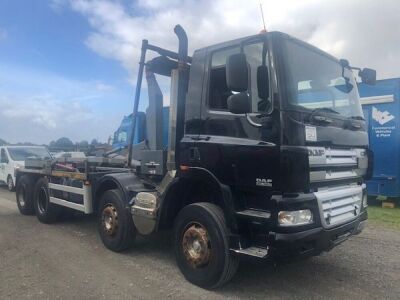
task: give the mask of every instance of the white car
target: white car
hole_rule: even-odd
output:
[[[46,148],[41,146],[0,146],[0,182],[4,182],[7,183],[8,189],[13,192],[15,185],[15,175],[18,168],[23,167],[25,163],[25,159],[30,158],[41,158],[46,159],[52,157]]]

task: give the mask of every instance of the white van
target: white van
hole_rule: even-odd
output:
[[[49,151],[45,147],[39,146],[0,146],[0,182],[4,182],[7,183],[8,189],[13,192],[15,185],[15,174],[17,169],[24,166],[25,160],[27,158],[51,158]]]

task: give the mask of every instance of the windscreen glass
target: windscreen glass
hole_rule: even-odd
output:
[[[285,50],[284,65],[285,63],[285,71],[288,81],[287,85],[289,98],[288,103],[291,108],[305,109],[312,111],[316,109],[323,109],[327,112],[339,114],[346,117],[363,117],[356,84],[353,73],[350,69],[342,67],[339,62],[330,57],[294,41],[290,40],[285,40],[284,46]]]
[[[23,161],[28,158],[37,158],[46,159],[51,158],[51,156],[49,152],[48,152],[46,148],[32,147],[10,147],[9,146],[8,151],[11,157],[14,161]]]

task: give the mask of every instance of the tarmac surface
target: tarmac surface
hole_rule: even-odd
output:
[[[237,274],[229,284],[217,290],[209,291],[196,287],[185,280],[176,266],[170,234],[162,233],[146,239],[140,238],[133,249],[120,254],[109,251],[102,245],[96,230],[95,218],[91,216],[78,215],[55,224],[47,225],[39,223],[35,216],[23,216],[19,214],[15,201],[15,195],[0,186],[0,299],[100,299],[104,298],[113,299],[220,299],[224,298],[241,299],[308,299],[312,298],[323,299],[400,299],[400,231],[393,230],[369,225],[362,234],[353,237],[329,252],[301,262],[276,266],[249,262],[242,263]]]

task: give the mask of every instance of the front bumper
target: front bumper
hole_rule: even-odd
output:
[[[350,222],[331,229],[325,229],[321,227],[311,229],[304,231],[292,233],[283,233],[269,232],[268,239],[270,254],[274,259],[295,259],[318,255],[322,252],[331,250],[334,247],[346,240],[351,236],[360,233],[366,225],[367,221],[367,212],[365,211],[360,214],[358,218]]]
[[[290,260],[317,255],[332,248],[346,240],[352,235],[360,233],[366,224],[367,212],[362,203],[362,199],[365,191],[364,185],[358,186],[351,186],[338,187],[322,190],[318,193],[307,193],[282,196],[278,195],[271,197],[269,214],[264,217],[255,218],[251,213],[245,217],[239,213],[239,226],[241,233],[231,238],[231,250],[241,253],[243,249],[260,249],[269,253],[262,258],[283,259]],[[306,209],[310,210],[314,218],[312,223],[298,226],[280,226],[277,217],[279,211],[303,210]]]

